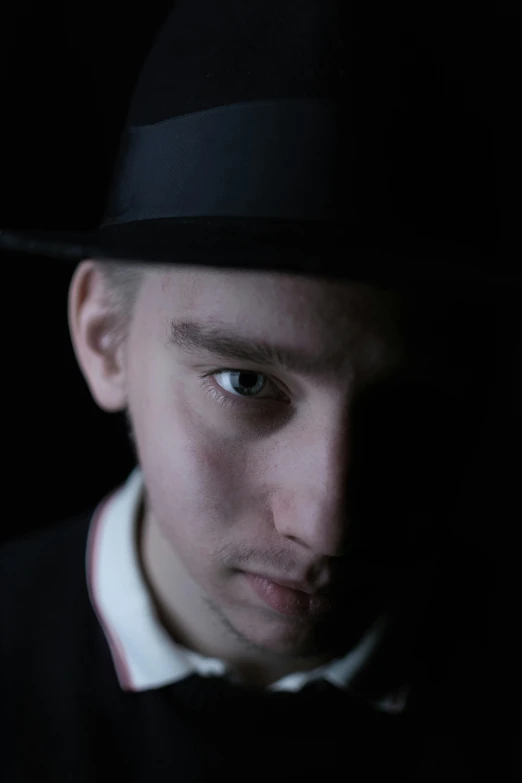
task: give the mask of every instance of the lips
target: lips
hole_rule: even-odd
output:
[[[308,583],[285,579],[286,578],[272,577],[261,574],[253,574],[253,576],[257,576],[279,585],[311,595],[316,594],[324,594],[328,592],[326,588],[321,590],[315,589]]]
[[[285,584],[280,581],[275,581],[264,576],[245,572],[245,576],[251,587],[258,597],[278,613],[286,615],[302,617],[316,617],[328,613],[332,607],[331,599],[322,591],[312,591],[308,585],[303,586],[307,589],[302,589],[302,583],[284,580]],[[294,586],[299,583],[299,588]]]

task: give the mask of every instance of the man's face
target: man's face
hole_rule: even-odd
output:
[[[368,286],[245,271],[182,270],[146,274],[124,352],[127,410],[147,492],[147,522],[155,531],[159,578],[176,597],[188,624],[193,613],[218,619],[227,634],[269,654],[295,657],[321,655],[337,645],[336,636],[348,624],[357,637],[368,627],[393,593],[397,578],[409,565],[411,535],[419,537],[426,514],[443,505],[446,464],[440,461],[441,426],[452,427],[439,393],[426,384],[426,368],[446,380],[443,357],[426,357],[414,368],[393,295]],[[302,592],[273,585],[278,579],[302,588]]]

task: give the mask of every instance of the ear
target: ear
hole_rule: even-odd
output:
[[[108,412],[116,412],[126,408],[126,379],[123,342],[117,339],[114,327],[115,321],[115,314],[109,305],[104,278],[96,262],[92,260],[81,261],[75,271],[69,287],[68,304],[68,317],[70,334],[77,361],[94,399],[100,408]]]

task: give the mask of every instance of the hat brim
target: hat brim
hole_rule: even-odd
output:
[[[179,218],[110,225],[86,232],[18,231],[0,231],[0,250],[60,259],[72,263],[91,258],[168,265],[208,266],[215,268],[275,271],[324,277],[374,281],[474,280],[495,283],[521,279],[518,265],[497,263],[493,248],[469,244],[450,237],[437,238],[421,235],[407,227],[381,227],[380,232],[375,226],[347,225],[318,221],[276,221],[263,219]]]

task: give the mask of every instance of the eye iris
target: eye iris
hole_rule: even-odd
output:
[[[249,396],[259,393],[264,388],[266,381],[265,377],[258,373],[249,371],[243,371],[239,372],[230,372],[230,382],[233,389],[239,393]]]

